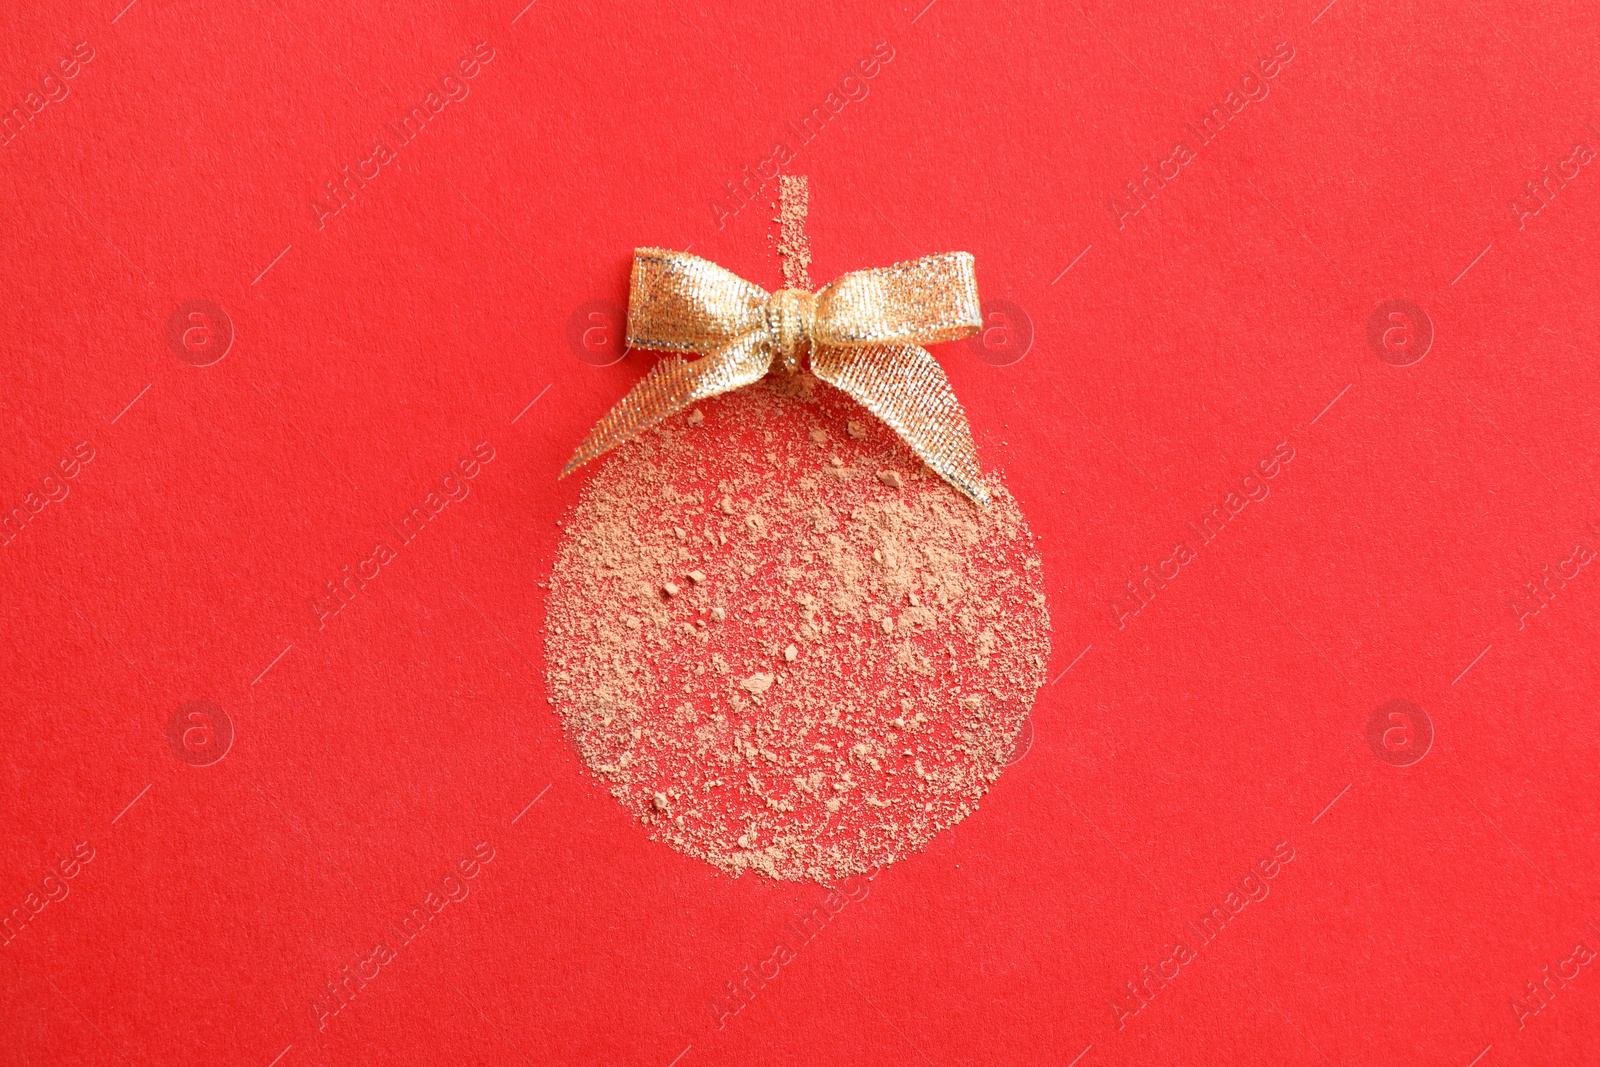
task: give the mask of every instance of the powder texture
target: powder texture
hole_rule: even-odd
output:
[[[547,691],[581,758],[652,836],[729,872],[828,882],[895,862],[968,814],[1003,768],[1041,682],[1050,645],[1039,562],[1023,517],[997,477],[988,479],[995,503],[981,511],[925,467],[887,429],[843,395],[805,375],[777,375],[682,414],[624,446],[600,466],[572,514],[553,569],[547,613]]]
[[[809,266],[812,258],[809,240],[805,228],[809,207],[809,179],[803,175],[780,175],[778,213],[776,220],[779,224],[777,244],[785,286],[809,291],[813,288],[809,273]]]

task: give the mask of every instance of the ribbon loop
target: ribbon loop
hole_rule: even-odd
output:
[[[931,469],[982,507],[989,501],[966,417],[937,360],[920,346],[972,336],[982,325],[972,256],[962,251],[846,274],[815,294],[792,288],[770,294],[711,262],[683,252],[650,248],[636,250],[630,285],[627,341],[634,347],[703,354],[701,359],[663,358],[593,429],[563,470],[564,475],[694,403],[756,382],[776,364],[787,373],[799,371],[799,353],[809,348],[815,375],[852,396],[890,426]]]
[[[768,293],[712,262],[684,252],[649,248],[636,250],[631,276],[628,318],[628,342],[631,347],[686,352],[711,352],[748,331],[764,327]]]
[[[982,324],[972,255],[954,251],[884,268],[871,269],[845,274],[817,293],[818,341],[830,344],[936,344],[976,335]]]

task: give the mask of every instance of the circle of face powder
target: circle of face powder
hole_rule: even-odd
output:
[[[567,523],[550,579],[546,641],[548,695],[582,761],[652,836],[736,876],[749,869],[777,878],[831,881],[894,863],[970,813],[1005,765],[1043,677],[1051,644],[1039,560],[1017,504],[997,477],[988,478],[994,503],[981,510],[937,477],[864,409],[809,376],[778,375],[675,416],[600,462]]]

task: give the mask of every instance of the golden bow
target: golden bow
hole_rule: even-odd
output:
[[[636,250],[631,277],[627,335],[631,347],[704,354],[693,362],[675,357],[660,360],[594,428],[562,471],[563,476],[694,403],[752,384],[777,366],[789,374],[799,370],[799,355],[808,348],[811,373],[853,397],[889,426],[938,474],[982,507],[989,503],[966,417],[937,360],[919,345],[958,340],[975,334],[982,326],[972,255],[964,252],[946,253],[888,267],[847,273],[815,293],[786,288],[771,294],[715,264],[688,253],[653,248]]]

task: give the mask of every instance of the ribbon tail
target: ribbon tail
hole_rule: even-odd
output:
[[[752,384],[768,373],[773,353],[764,333],[752,332],[716,351],[692,362],[676,356],[661,359],[607,414],[598,421],[561,472],[561,477],[629,440],[694,403]]]
[[[812,374],[850,395],[896,432],[903,441],[939,475],[981,507],[988,507],[990,498],[979,468],[975,444],[964,412],[936,358],[917,345],[880,345],[846,346],[824,345],[814,348],[810,360]]]

